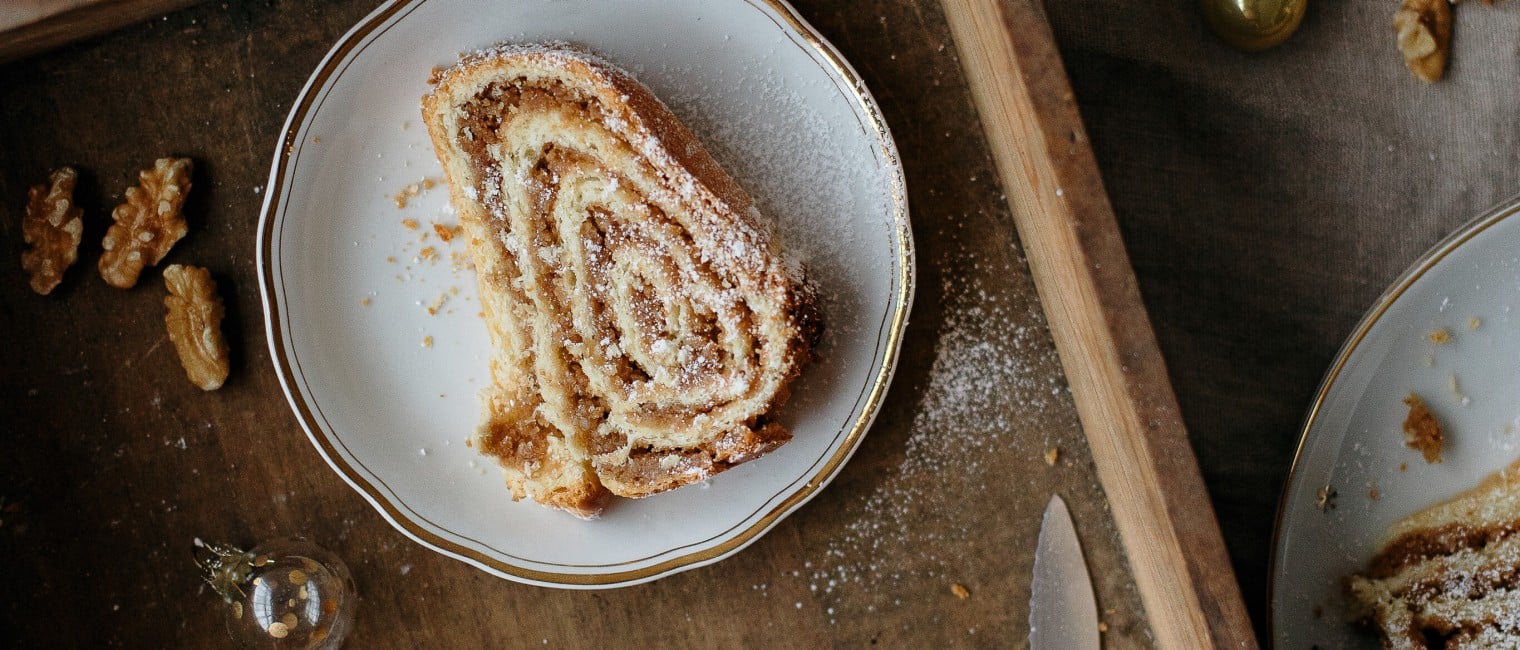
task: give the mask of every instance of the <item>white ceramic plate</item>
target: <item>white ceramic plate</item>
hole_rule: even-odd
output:
[[[634,584],[723,559],[750,543],[822,489],[852,454],[876,412],[893,370],[913,288],[912,249],[900,161],[876,105],[849,65],[784,3],[773,0],[547,1],[417,0],[385,4],[349,32],[322,62],[295,103],[272,168],[257,244],[270,348],[289,401],[320,454],[397,528],[423,544],[503,577],[536,584],[587,588]],[[422,188],[400,208],[394,197],[411,184],[442,176],[418,112],[430,68],[451,63],[458,53],[502,41],[566,40],[589,47],[633,72],[678,114],[755,199],[788,251],[804,261],[823,298],[827,331],[818,362],[806,367],[780,417],[796,434],[784,448],[698,485],[639,501],[620,501],[591,523],[526,502],[512,503],[495,466],[463,444],[478,420],[477,393],[487,379],[487,334],[478,316],[473,273],[450,262],[452,254],[467,255],[462,242],[422,236],[434,222],[456,223],[443,188]]]
[[[1516,198],[1480,217],[1430,250],[1388,290],[1357,327],[1329,371],[1309,415],[1281,507],[1273,557],[1271,611],[1274,643],[1280,648],[1378,648],[1377,638],[1350,624],[1341,579],[1365,567],[1393,521],[1467,489],[1520,456],[1520,313],[1520,204]],[[1430,464],[1402,444],[1402,423],[1408,412],[1401,400],[1411,392],[1419,393],[1448,433],[1441,464]],[[1328,485],[1337,493],[1325,509],[1318,507],[1319,491]],[[1430,333],[1444,328],[1452,334],[1450,344],[1432,343]]]

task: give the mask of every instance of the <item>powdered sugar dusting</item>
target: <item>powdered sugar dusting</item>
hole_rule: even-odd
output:
[[[822,86],[797,87],[770,68],[770,61],[762,60],[746,71],[680,66],[634,67],[638,78],[649,83],[721,165],[754,198],[755,206],[748,217],[774,233],[791,276],[819,279],[819,300],[826,324],[824,347],[836,336],[859,336],[858,321],[849,316],[866,310],[860,296],[871,290],[866,279],[889,275],[893,258],[885,255],[871,258],[866,268],[852,251],[893,246],[889,241],[864,241],[864,233],[893,232],[893,228],[863,230],[857,223],[863,218],[891,222],[893,217],[892,194],[880,190],[892,186],[890,173],[874,157],[878,152],[844,146],[843,129],[861,127],[843,125],[822,115],[810,95],[826,91]],[[715,96],[732,95],[731,88],[745,88],[743,116],[732,115],[710,99]],[[732,75],[716,78],[717,71]]]
[[[925,579],[954,580],[955,549],[966,540],[983,536],[982,504],[967,502],[967,495],[980,495],[1005,480],[995,473],[1005,471],[1008,454],[1036,460],[1051,441],[1047,432],[1021,430],[1030,413],[1070,407],[1062,375],[1035,304],[1010,298],[1005,287],[991,288],[979,278],[1013,275],[1016,271],[1007,263],[988,262],[962,252],[944,266],[965,269],[967,276],[947,275],[940,285],[945,315],[935,335],[932,365],[922,386],[894,388],[898,395],[920,395],[902,457],[868,495],[847,510],[855,515],[828,544],[823,561],[807,568],[808,588],[834,605],[865,598],[869,608],[901,606],[901,599],[889,598],[893,585],[920,583]],[[843,590],[859,590],[846,599]]]

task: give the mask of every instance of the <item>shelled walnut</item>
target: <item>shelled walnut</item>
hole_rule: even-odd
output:
[[[22,224],[23,240],[30,248],[22,253],[22,267],[29,275],[29,284],[37,294],[48,295],[61,281],[63,274],[77,259],[77,252],[82,232],[82,210],[73,202],[73,194],[77,179],[77,172],[69,167],[63,167],[49,174],[49,184],[30,187],[27,205]]]
[[[230,371],[229,352],[220,327],[224,314],[223,304],[216,292],[216,285],[206,268],[173,264],[164,269],[163,276],[170,295],[164,299],[167,310],[166,323],[170,339],[191,382],[206,391],[215,390],[223,384]]]
[[[1397,44],[1408,68],[1415,76],[1427,82],[1436,82],[1443,76],[1449,54],[1452,31],[1451,7],[1446,0],[1404,0],[1394,17],[1394,25],[1397,35]]]
[[[102,277],[112,286],[124,289],[134,287],[144,267],[158,264],[174,244],[186,234],[187,226],[182,213],[183,204],[191,186],[192,161],[187,158],[163,158],[156,161],[152,169],[141,170],[139,186],[126,189],[125,202],[113,209],[112,216],[114,223],[108,230],[103,242],[103,250],[98,266]]]

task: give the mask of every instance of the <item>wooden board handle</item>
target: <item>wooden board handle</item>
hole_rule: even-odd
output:
[[[1256,648],[1256,642],[1141,296],[1042,6],[1035,0],[941,0],[944,8],[1081,420],[1155,638],[1161,648]]]
[[[46,17],[35,22],[0,32],[0,63],[4,63],[71,42],[90,38],[138,22],[190,6],[204,0],[95,0],[78,7]]]

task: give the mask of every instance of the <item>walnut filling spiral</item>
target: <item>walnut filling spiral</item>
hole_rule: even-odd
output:
[[[776,448],[791,434],[770,419],[817,337],[808,292],[785,272],[768,232],[757,223],[748,199],[661,103],[629,77],[581,51],[517,47],[478,54],[447,72],[423,110],[473,247],[494,348],[485,422],[474,440],[483,451],[500,459],[515,494],[584,514],[600,509],[603,489],[622,496],[644,496],[690,483]]]

